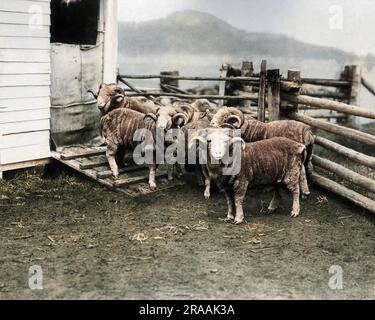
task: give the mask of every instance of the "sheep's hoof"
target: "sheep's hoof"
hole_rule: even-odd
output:
[[[233,223],[235,225],[240,225],[244,223],[244,219],[243,218],[241,219],[235,219]]]
[[[113,175],[113,180],[116,180],[114,181],[119,180],[119,175]]]
[[[205,193],[204,196],[205,200],[209,200],[210,198],[210,193]]]
[[[309,197],[311,193],[310,192],[306,192],[304,193],[303,193],[301,197],[302,199],[303,200],[307,200]]]
[[[298,212],[293,212],[292,210],[291,217],[294,218],[298,217],[300,213]]]
[[[157,189],[157,187],[155,183],[150,183],[149,185],[151,190],[154,191],[158,190]]]

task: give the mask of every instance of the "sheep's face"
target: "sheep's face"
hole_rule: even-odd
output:
[[[156,117],[157,115],[156,125],[157,129],[163,130],[166,131],[170,130],[172,127],[172,118],[176,115],[177,111],[174,108],[170,107],[162,107],[157,110],[157,112]]]
[[[122,107],[125,100],[125,93],[123,89],[115,84],[102,84],[99,90],[97,100],[97,104],[100,111],[102,115],[108,114],[112,110]]]
[[[196,132],[194,136],[192,136],[189,144],[189,148],[192,148],[196,142],[196,141],[200,141],[200,146],[203,147],[204,145],[212,159],[219,161],[223,159],[227,155],[229,148],[229,144],[232,139],[228,130],[220,129],[210,129],[208,130],[200,131]]]
[[[213,117],[210,124],[211,124],[212,127],[218,128],[224,124],[230,115],[230,112],[226,109],[228,108],[221,108],[223,109],[219,109],[215,115]]]
[[[231,139],[228,134],[229,133],[225,130],[217,130],[209,132],[206,138],[208,144],[208,148],[210,155],[214,160],[219,161],[223,159],[226,155],[228,151],[228,146]]]

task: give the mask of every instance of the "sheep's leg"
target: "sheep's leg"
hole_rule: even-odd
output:
[[[183,175],[182,165],[181,167],[181,165],[177,163],[174,168],[175,168],[175,173],[176,177],[180,179]]]
[[[314,145],[312,144],[311,144],[306,147],[306,159],[304,165],[307,179],[310,181],[311,176],[313,172],[313,166],[312,162],[313,150]]]
[[[106,155],[112,174],[114,179],[117,180],[119,177],[118,164],[117,166],[116,159],[116,155],[118,148],[118,146],[113,144],[107,143],[107,148]]]
[[[224,191],[226,199],[228,208],[227,216],[225,220],[226,221],[233,221],[235,212],[235,205],[234,200],[233,191],[226,187]]]
[[[279,208],[281,200],[281,195],[280,188],[279,186],[275,186],[274,194],[272,199],[268,207],[268,213],[272,213],[276,211]]]
[[[168,181],[173,181],[174,177],[174,166],[176,165],[172,165],[168,164],[167,167],[167,171]]]
[[[211,195],[210,193],[211,183],[211,179],[210,177],[207,169],[206,166],[202,165],[202,171],[205,181],[205,187],[204,196],[206,200],[210,200],[209,199]]]
[[[149,168],[149,185],[152,191],[157,189],[156,180],[156,170],[157,166],[155,165],[150,165]]]
[[[238,225],[238,224],[242,224],[244,221],[243,204],[244,198],[245,198],[249,183],[248,181],[240,181],[236,180],[234,184],[234,196],[236,212],[236,217],[234,223]]]
[[[299,180],[301,192],[302,194],[302,198],[305,199],[310,195],[310,192],[307,180],[306,172],[305,167],[306,166],[302,165],[300,176],[300,182]]]
[[[292,170],[288,176],[284,181],[285,184],[288,190],[292,193],[293,199],[293,206],[291,214],[292,217],[296,217],[299,216],[300,212],[300,182],[299,184],[300,178],[300,169],[296,167]]]

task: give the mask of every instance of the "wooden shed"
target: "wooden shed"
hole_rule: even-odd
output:
[[[97,90],[101,82],[115,82],[117,73],[117,0],[0,0],[0,178],[4,171],[34,166],[51,158],[51,151],[62,146],[95,139],[98,134],[97,125],[97,108],[92,96],[86,92],[90,89]]]

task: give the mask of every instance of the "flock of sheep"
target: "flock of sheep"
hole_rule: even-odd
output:
[[[311,161],[314,138],[310,127],[300,122],[286,120],[264,123],[246,116],[237,108],[218,108],[206,100],[198,100],[192,103],[178,101],[174,102],[160,100],[161,108],[150,101],[143,101],[125,96],[124,90],[115,84],[102,84],[97,95],[92,92],[96,98],[101,115],[101,130],[107,146],[107,157],[114,179],[119,178],[118,159],[119,150],[133,151],[140,143],[133,138],[137,130],[146,129],[155,136],[157,130],[167,131],[173,129],[179,129],[185,139],[186,150],[193,147],[206,148],[207,156],[206,162],[200,162],[193,166],[204,178],[205,186],[204,197],[209,200],[210,195],[211,179],[224,193],[228,204],[227,220],[239,224],[243,223],[244,217],[242,205],[247,189],[259,185],[274,185],[274,194],[268,208],[268,212],[274,212],[280,205],[280,190],[284,185],[293,195],[293,207],[291,215],[296,218],[300,212],[300,198],[310,195],[307,179],[312,169]],[[240,145],[240,155],[236,173],[230,174],[224,172],[228,165],[222,159],[232,152],[235,145]],[[156,188],[155,174],[158,166],[156,162],[149,164],[149,184],[152,189]],[[168,170],[168,178],[173,180],[173,170]],[[240,138],[233,135],[234,130],[240,130]],[[167,145],[179,141],[165,141]],[[187,135],[193,129],[195,135]],[[193,167],[186,163],[185,169]],[[197,153],[197,158],[202,155]]]

